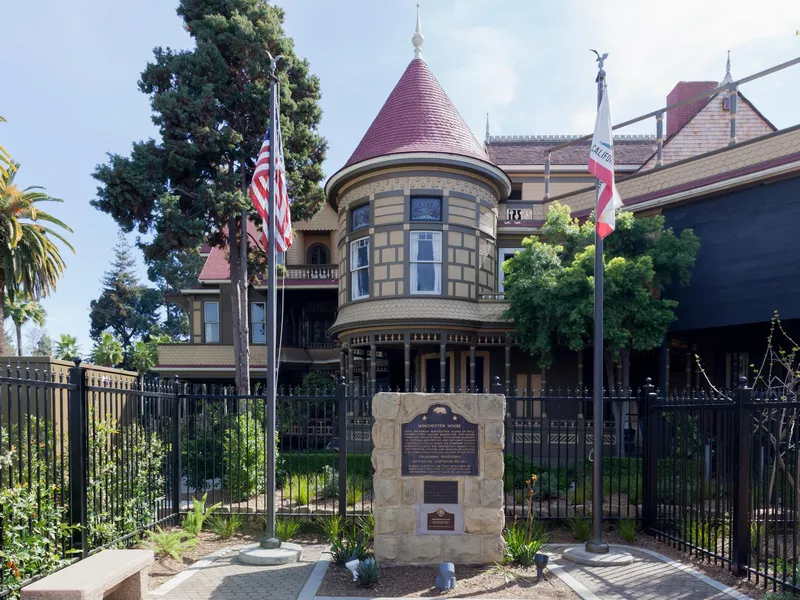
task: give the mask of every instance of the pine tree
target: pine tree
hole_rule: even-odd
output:
[[[121,232],[114,250],[114,259],[110,270],[105,273],[102,280],[103,288],[99,298],[90,302],[90,337],[96,341],[100,340],[103,333],[108,332],[114,335],[122,344],[127,355],[136,339],[148,338],[159,328],[159,311],[161,307],[161,293],[156,289],[146,287],[140,283],[135,272],[135,262],[131,253],[131,247]]]
[[[186,52],[157,47],[154,58],[141,75],[140,90],[150,96],[154,123],[159,127],[161,139],[134,143],[131,156],[110,155],[108,163],[98,167],[93,176],[101,183],[93,205],[112,216],[127,233],[134,229],[153,238],[144,245],[146,263],[165,259],[171,252],[195,249],[204,243],[219,247],[230,245],[231,287],[237,386],[241,394],[249,391],[249,365],[247,325],[247,268],[246,221],[256,214],[246,193],[268,121],[270,54],[283,56],[277,67],[280,80],[281,124],[293,219],[311,218],[325,200],[320,184],[326,143],[317,130],[321,117],[319,80],[309,72],[308,63],[294,54],[293,42],[283,31],[284,10],[261,0],[181,0],[177,11],[196,46]]]

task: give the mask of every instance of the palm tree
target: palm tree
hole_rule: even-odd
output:
[[[100,366],[114,367],[123,361],[123,344],[109,332],[103,332],[93,348],[91,356],[93,364]]]
[[[23,356],[22,345],[22,327],[26,322],[31,321],[38,325],[44,326],[46,313],[42,306],[35,300],[20,298],[13,300],[9,298],[5,298],[5,304],[3,308],[5,317],[10,317],[14,324],[16,333],[18,356]]]
[[[77,337],[66,334],[61,334],[58,341],[56,343],[55,358],[62,360],[71,360],[81,357],[81,349],[77,341]]]
[[[13,181],[19,169],[19,163],[13,163],[10,169],[0,173],[0,311],[4,305],[6,294],[12,302],[18,293],[29,298],[38,298],[49,295],[66,266],[53,239],[58,239],[74,253],[74,249],[62,235],[43,223],[54,225],[68,232],[73,232],[66,224],[53,216],[38,209],[37,204],[50,201],[63,202],[48,195],[39,187],[18,188]],[[4,322],[4,314],[0,314],[0,323]]]
[[[12,167],[12,160],[10,155],[6,149],[0,144],[0,175],[4,176],[8,176],[8,169]],[[1,186],[5,185],[4,180],[0,183],[0,192],[3,188]],[[0,122],[6,122],[6,120],[0,115]]]

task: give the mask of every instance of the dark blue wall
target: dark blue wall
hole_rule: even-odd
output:
[[[677,310],[678,319],[670,330],[675,331],[769,321],[775,309],[780,311],[782,319],[800,318],[800,177],[724,194],[664,210],[666,224],[677,232],[691,227],[700,239],[700,248],[690,287],[668,289],[666,296],[677,300],[680,304]]]

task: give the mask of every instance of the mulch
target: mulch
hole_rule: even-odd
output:
[[[456,565],[457,589],[444,592],[435,588],[434,583],[439,571],[438,566],[427,567],[389,566],[380,568],[378,581],[374,586],[360,587],[352,581],[352,574],[344,568],[331,563],[317,595],[322,596],[373,596],[395,598],[465,598],[469,597],[514,599],[519,598],[536,600],[546,598],[574,600],[577,596],[555,576],[545,571],[546,579],[540,582],[536,580],[536,569],[513,569],[514,574],[519,578],[515,581],[507,581],[504,575],[490,568]]]

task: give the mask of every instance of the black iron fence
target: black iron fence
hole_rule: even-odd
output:
[[[605,519],[637,519],[645,530],[666,542],[775,589],[798,590],[797,534],[800,463],[797,398],[778,398],[743,387],[731,392],[709,391],[660,394],[649,383],[638,390],[606,393],[603,433],[603,490],[592,490],[593,422],[591,395],[584,391],[541,390],[507,395],[504,492],[507,518],[524,518],[530,513],[545,521],[591,517],[593,494],[602,494]],[[78,366],[63,371],[8,367],[0,376],[0,598],[31,579],[106,547],[130,544],[155,525],[177,525],[194,500],[205,497],[207,505],[220,503],[222,511],[256,516],[265,513],[267,444],[263,396],[238,396],[218,388],[100,376]],[[277,467],[275,504],[278,517],[310,519],[331,513],[349,517],[372,513],[372,396],[346,396],[344,384],[324,390],[281,390],[277,399]]]

